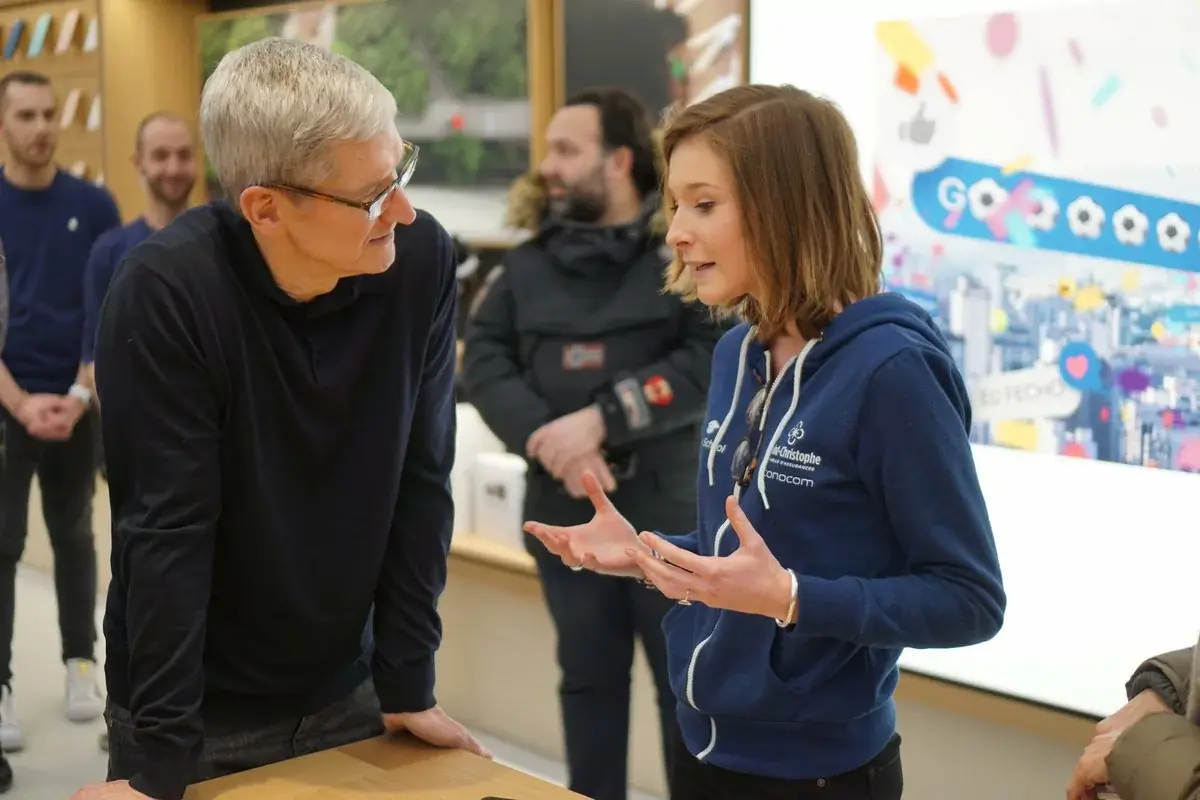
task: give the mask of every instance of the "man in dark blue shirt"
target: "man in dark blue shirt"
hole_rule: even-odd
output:
[[[181,799],[187,784],[402,729],[436,745],[485,750],[436,704],[433,661],[442,635],[437,603],[445,584],[454,508],[449,483],[455,445],[456,287],[454,249],[448,234],[430,215],[413,210],[402,189],[415,167],[417,150],[397,134],[395,99],[374,77],[347,59],[298,41],[270,38],[225,55],[205,86],[201,107],[204,148],[230,201],[191,209],[135,247],[121,264],[101,311],[95,354],[113,521],[112,575],[104,624],[107,647],[109,783],[84,788],[77,797]],[[363,628],[372,617],[374,645],[365,659]]]
[[[100,310],[115,272],[125,255],[154,231],[164,227],[187,208],[197,174],[195,147],[189,125],[179,116],[166,112],[155,112],[142,120],[137,128],[135,150],[131,160],[141,179],[146,198],[146,206],[143,214],[125,226],[106,232],[93,246],[85,273],[82,356],[88,388],[94,392],[95,385],[94,364],[95,333]],[[102,475],[106,475],[102,441],[98,424],[95,428],[96,458]],[[107,747],[106,739],[102,737],[101,746]]]
[[[0,130],[10,156],[0,173],[0,237],[6,250],[10,300],[9,329],[0,360],[0,423],[3,427],[3,469],[0,474],[0,745],[7,751],[24,745],[13,711],[10,670],[16,566],[22,554],[27,531],[28,503],[32,479],[36,473],[53,552],[63,651],[68,670],[66,712],[73,721],[93,720],[104,710],[94,665],[96,568],[92,521],[95,470],[90,391],[83,377],[80,347],[83,325],[83,278],[88,255],[99,235],[121,224],[116,204],[106,191],[58,169],[55,162],[59,110],[48,78],[33,72],[11,72],[0,80]]]
[[[167,112],[155,112],[139,122],[132,162],[141,179],[146,199],[145,211],[129,224],[103,234],[93,246],[85,274],[82,358],[87,370],[90,385],[94,386],[94,353],[96,326],[106,293],[118,266],[126,254],[153,232],[164,227],[187,208],[197,175],[197,164],[193,137],[188,125],[181,117]]]

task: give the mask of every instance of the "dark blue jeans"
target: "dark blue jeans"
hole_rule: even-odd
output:
[[[240,772],[379,736],[384,732],[379,702],[372,683],[369,679],[347,696],[310,715],[281,720],[269,724],[249,726],[216,719],[205,719],[204,747],[194,781],[200,781]],[[137,769],[138,758],[133,739],[133,724],[129,711],[110,703],[105,715],[109,733],[108,781],[130,779]]]
[[[527,537],[527,547],[537,562],[543,590],[557,632],[557,658],[561,672],[560,697],[570,789],[594,800],[626,800],[628,781],[627,757],[630,720],[631,676],[636,639],[641,639],[655,681],[667,775],[679,735],[675,713],[676,701],[670,687],[662,621],[673,602],[633,579],[603,576],[587,571],[573,572],[532,537]]]
[[[54,574],[63,660],[78,658],[93,660],[96,637],[95,612],[97,592],[97,561],[92,524],[95,487],[94,432],[97,423],[93,414],[83,414],[67,441],[36,440],[9,412],[0,409],[0,684],[11,684],[11,650],[14,624],[16,568],[25,548],[32,478],[37,475],[42,499],[42,510],[54,556]]]
[[[901,739],[898,733],[877,756],[861,767],[845,773],[814,780],[788,780],[741,773],[700,762],[690,754],[680,740],[673,764],[669,785],[672,800],[801,800],[902,800],[904,782],[900,750]]]

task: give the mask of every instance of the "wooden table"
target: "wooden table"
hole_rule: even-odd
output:
[[[406,736],[374,739],[194,785],[187,791],[186,800],[477,800],[492,797],[508,800],[580,800],[580,795],[466,752],[432,748]]]

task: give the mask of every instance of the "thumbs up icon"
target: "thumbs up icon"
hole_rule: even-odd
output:
[[[931,142],[936,130],[936,121],[925,117],[926,106],[923,102],[910,122],[900,124],[899,135],[902,140],[906,139],[917,145],[927,145]]]

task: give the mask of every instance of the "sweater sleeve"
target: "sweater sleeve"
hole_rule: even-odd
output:
[[[1107,762],[1110,783],[1122,800],[1196,800],[1200,795],[1200,729],[1177,714],[1160,713],[1147,716],[1122,733],[1117,740]]]
[[[421,712],[435,705],[435,654],[441,643],[442,626],[437,604],[446,584],[448,555],[454,520],[454,507],[450,484],[456,437],[455,379],[457,358],[456,335],[457,293],[452,245],[449,235],[443,232],[437,268],[442,276],[432,303],[435,309],[418,391],[395,511],[376,596],[374,619],[375,647],[371,666],[383,713]]]
[[[519,354],[513,296],[502,264],[493,269],[485,296],[480,300],[465,330],[462,383],[466,398],[476,409],[485,423],[511,452],[524,457],[528,440],[535,430],[555,418],[548,402],[530,385]]]
[[[991,639],[1002,626],[1006,601],[996,549],[968,438],[970,410],[966,389],[949,355],[911,347],[896,354],[878,368],[868,385],[857,436],[859,472],[871,495],[884,505],[893,530],[908,558],[905,574],[879,578],[842,577],[831,579],[800,575],[797,632],[809,636],[826,636],[878,647],[942,648],[966,646]]]
[[[180,800],[191,777],[204,740],[200,709],[204,691],[203,662],[217,523],[221,510],[221,399],[200,349],[190,311],[159,275],[135,261],[114,281],[111,298],[101,314],[97,338],[97,387],[105,402],[102,419],[113,521],[112,541],[114,577],[126,591],[125,632],[129,648],[130,711],[135,729],[133,787],[157,800]]]

